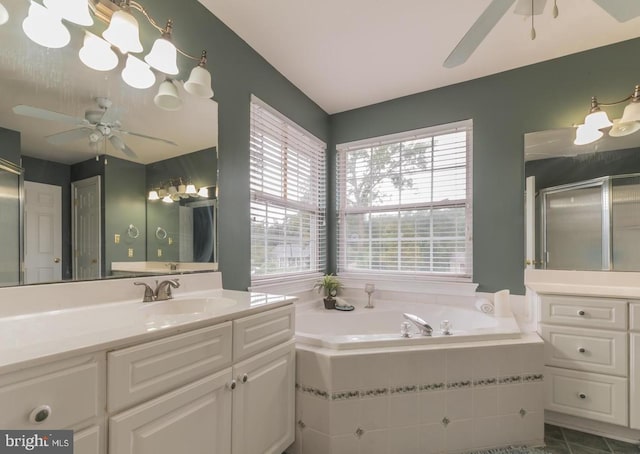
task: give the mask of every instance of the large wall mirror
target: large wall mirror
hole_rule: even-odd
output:
[[[612,137],[606,134],[599,140],[587,145],[574,145],[575,128],[566,128],[525,134],[525,172],[528,182],[528,190],[535,193],[535,199],[530,193],[528,199],[532,205],[528,211],[528,248],[527,257],[537,268],[570,270],[640,271],[640,132],[622,137]]]
[[[0,250],[0,286],[217,269],[216,215],[217,151],[217,105],[213,100],[189,95],[177,79],[174,84],[183,103],[179,110],[162,110],[153,101],[165,76],[156,72],[156,83],[148,89],[135,89],[124,83],[120,75],[127,59],[120,55],[118,66],[110,71],[96,71],[85,66],[78,57],[85,35],[84,29],[68,24],[72,42],[64,48],[50,49],[38,45],[26,37],[22,27],[31,2],[23,0],[2,0],[9,13],[9,21],[0,26],[0,154],[0,226],[3,236],[3,246]],[[141,36],[146,49],[150,48],[156,31],[144,32],[141,27]],[[186,78],[194,64],[179,59],[178,63]],[[99,35],[106,26],[97,21],[92,30]],[[150,193],[159,196],[150,201]]]

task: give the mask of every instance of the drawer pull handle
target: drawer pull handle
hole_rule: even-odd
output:
[[[29,420],[31,423],[38,424],[43,423],[52,413],[51,407],[48,405],[41,405],[37,407],[30,413]]]
[[[585,353],[586,351],[587,350],[583,347],[579,347],[581,348],[578,348],[578,352],[581,353]]]
[[[237,384],[236,380],[232,380],[228,386],[231,390],[234,390],[236,388]]]
[[[584,316],[586,314],[584,310],[580,310],[576,313],[580,316]]]
[[[242,383],[247,383],[248,379],[248,374],[245,373],[242,377],[241,379]]]
[[[578,396],[580,399],[586,399],[586,397],[587,397],[585,393],[579,393]]]

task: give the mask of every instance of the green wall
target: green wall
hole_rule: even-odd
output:
[[[480,283],[478,291],[494,291],[507,287],[514,293],[523,294],[524,244],[524,188],[523,135],[528,132],[569,126],[582,122],[590,106],[590,97],[596,94],[601,102],[621,99],[630,94],[635,84],[640,82],[640,60],[635,58],[640,48],[640,39],[621,43],[438,89],[330,116],[329,177],[329,201],[334,201],[335,144],[471,118],[473,122],[473,200],[474,282]],[[330,271],[336,267],[334,232],[335,208],[332,204],[329,208]],[[623,106],[607,110],[612,118],[620,117]]]

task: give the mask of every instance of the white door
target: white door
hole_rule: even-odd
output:
[[[25,241],[24,245],[25,257],[24,261],[25,279],[25,284],[60,281],[62,277],[62,263],[61,259],[62,245],[62,188],[58,186],[25,181],[24,186],[25,195],[24,216],[24,227]]]
[[[73,279],[96,279],[101,277],[101,220],[100,175],[86,179],[77,181],[72,183],[72,222],[73,242],[72,246],[73,254]]]
[[[109,418],[109,454],[229,454],[231,450],[231,408],[232,392],[229,388],[231,377],[231,367],[204,378],[184,387]]]
[[[531,269],[535,268],[535,217],[535,176],[526,177],[525,194],[525,267]]]
[[[295,348],[294,339],[284,344],[257,355],[234,366],[234,377],[238,384],[233,396],[233,419],[232,450],[233,454],[280,454],[294,441],[295,421]]]

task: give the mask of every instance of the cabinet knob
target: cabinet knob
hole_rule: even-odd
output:
[[[585,353],[586,351],[587,350],[583,347],[579,347],[578,350],[579,353]]]
[[[33,409],[31,413],[30,412],[29,420],[31,423],[38,424],[43,423],[52,413],[52,408],[48,405],[41,405]]]
[[[237,384],[236,380],[232,380],[229,384],[228,387],[232,390],[234,390],[236,388]]]
[[[245,373],[242,377],[241,379],[242,383],[246,383],[248,380],[248,374]]]
[[[586,314],[584,310],[580,310],[576,313],[580,316],[584,316]]]
[[[580,399],[586,399],[586,397],[587,397],[585,393],[579,393],[578,396]]]

